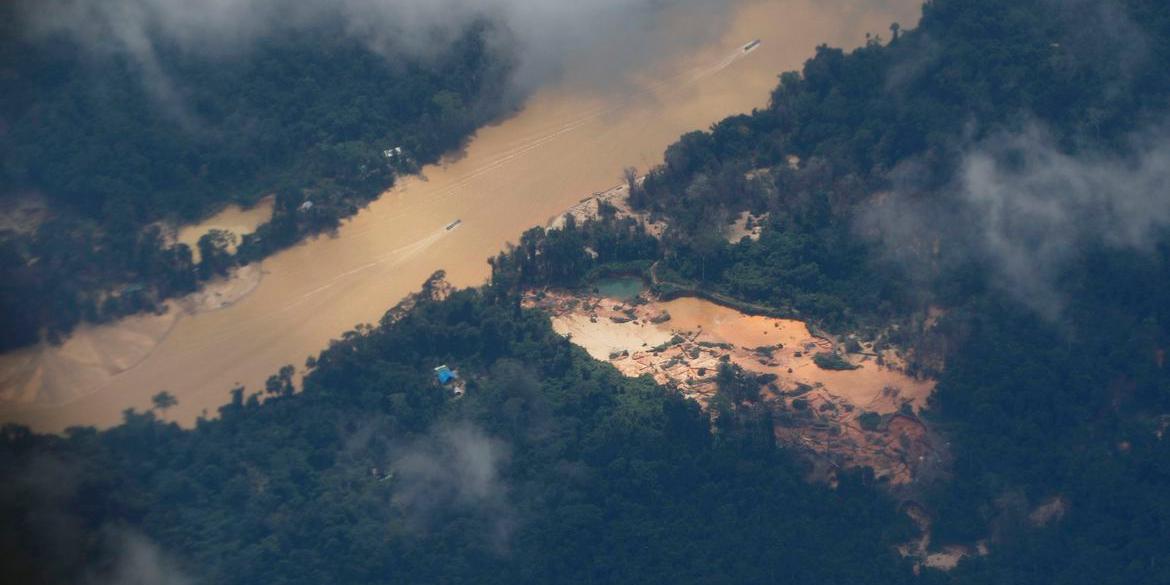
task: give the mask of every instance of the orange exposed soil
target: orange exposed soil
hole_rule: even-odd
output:
[[[717,392],[715,378],[720,362],[726,360],[757,376],[774,375],[776,379],[761,385],[762,401],[773,410],[778,440],[803,450],[833,468],[867,466],[894,484],[910,483],[919,467],[938,462],[937,448],[923,422],[912,414],[933,391],[934,381],[914,379],[900,371],[880,366],[867,356],[844,356],[856,369],[827,371],[814,364],[814,354],[839,350],[834,340],[814,335],[802,321],[747,315],[702,299],[684,298],[666,302],[643,298],[633,304],[597,296],[538,290],[526,295],[525,305],[549,311],[555,330],[587,350],[595,358],[610,363],[627,376],[648,375],[706,407]],[[868,430],[863,428],[858,418],[866,412],[876,415]]]

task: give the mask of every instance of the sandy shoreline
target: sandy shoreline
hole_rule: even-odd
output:
[[[261,225],[268,222],[272,217],[275,204],[275,195],[267,195],[248,208],[244,208],[236,204],[230,204],[217,213],[198,223],[177,227],[168,225],[172,238],[172,243],[186,244],[191,250],[194,262],[201,260],[197,242],[202,236],[214,229],[229,231],[237,237],[236,245],[243,235],[253,233]],[[235,253],[236,244],[229,246],[229,251]]]
[[[615,215],[619,218],[635,218],[645,226],[646,232],[660,239],[667,227],[666,223],[633,210],[627,201],[628,185],[621,184],[602,191],[596,192],[564,210],[546,222],[546,227],[550,229],[558,229],[564,226],[567,217],[572,217],[575,221],[579,225],[590,219],[598,218],[602,204],[612,206],[616,211]]]
[[[256,290],[264,276],[260,262],[234,269],[229,276],[206,283],[200,291],[166,303],[162,314],[141,314],[119,320],[116,326],[83,324],[61,345],[44,344],[0,355],[0,413],[9,408],[54,408],[70,403],[89,394],[52,391],[58,389],[100,387],[115,376],[136,366],[148,357],[167,337],[183,317],[224,309],[243,299]]]

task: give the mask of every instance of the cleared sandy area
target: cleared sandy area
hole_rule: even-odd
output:
[[[796,320],[747,315],[730,308],[697,298],[682,298],[661,303],[662,308],[671,314],[670,326],[676,329],[701,332],[701,339],[724,342],[745,348],[753,348],[781,343],[791,347],[803,342],[817,343],[805,323]]]
[[[579,225],[590,219],[599,218],[601,205],[608,205],[614,208],[616,217],[621,218],[633,218],[643,223],[647,233],[660,238],[666,230],[667,225],[664,221],[650,217],[646,214],[632,210],[627,200],[629,188],[625,184],[612,187],[604,191],[597,192],[586,198],[564,211],[548,222],[547,227],[558,229],[564,226],[567,217],[572,217]]]
[[[691,346],[700,353],[720,357],[725,355],[748,371],[777,375],[780,387],[806,385],[843,399],[857,407],[881,414],[893,414],[907,404],[913,407],[922,406],[934,387],[934,381],[915,379],[898,370],[880,366],[865,356],[844,356],[857,368],[850,370],[828,370],[815,365],[813,357],[817,352],[834,352],[837,344],[830,339],[813,335],[803,321],[749,315],[699,298],[682,298],[664,302],[650,301],[638,305],[591,295],[580,296],[557,291],[542,291],[526,298],[526,306],[546,309],[550,312],[554,329],[600,360],[611,361],[624,372],[643,373],[655,369],[645,364],[674,359],[676,346]],[[705,402],[715,388],[705,388],[699,376],[692,375],[690,385],[696,398]],[[667,350],[653,351],[655,347],[677,338],[684,340]],[[662,374],[660,381],[688,382]],[[613,354],[624,351],[631,355],[618,357]],[[651,360],[640,354],[658,354]]]
[[[917,503],[911,502],[906,506],[906,513],[917,526],[919,530],[919,537],[897,547],[901,555],[915,560],[913,568],[915,575],[920,574],[922,566],[943,571],[951,571],[965,558],[977,556],[984,556],[989,553],[988,540],[980,540],[971,545],[950,545],[934,548],[932,544],[932,519]]]
[[[745,236],[751,240],[758,240],[761,234],[763,222],[767,220],[768,215],[767,212],[757,217],[744,210],[736,219],[730,227],[727,234],[727,241],[731,243],[739,243]]]
[[[715,377],[722,361],[730,362],[760,380],[761,399],[775,414],[777,439],[801,448],[834,468],[865,465],[895,485],[912,481],[920,467],[938,463],[938,448],[923,422],[914,415],[933,391],[935,381],[916,379],[896,369],[879,365],[867,356],[838,353],[855,369],[829,370],[816,365],[814,355],[844,351],[835,340],[812,333],[803,321],[749,315],[699,298],[683,298],[661,303],[644,292],[637,301],[628,302],[587,294],[542,290],[528,293],[524,305],[549,312],[555,330],[583,348],[595,359],[606,361],[628,376],[646,375],[707,406],[718,391]],[[861,416],[871,418],[862,425]]]
[[[595,359],[606,361],[614,353],[639,351],[668,342],[671,338],[670,332],[640,324],[636,326],[626,326],[606,319],[602,320],[583,314],[558,315],[552,319],[552,326],[557,333],[571,338],[573,342],[582,347]]]

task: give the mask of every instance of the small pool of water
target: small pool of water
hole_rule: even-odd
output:
[[[607,278],[598,280],[594,285],[602,296],[628,301],[632,300],[643,290],[644,286],[642,279],[635,277],[618,277],[614,278]]]

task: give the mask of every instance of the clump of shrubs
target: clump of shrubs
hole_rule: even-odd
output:
[[[822,369],[829,370],[852,370],[860,367],[849,362],[840,355],[834,352],[819,352],[814,355],[813,360],[816,365]]]
[[[876,431],[879,429],[882,419],[880,414],[873,412],[865,412],[858,416],[858,422],[861,428],[866,431]]]

